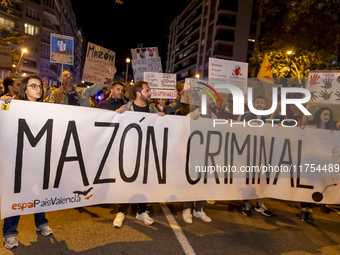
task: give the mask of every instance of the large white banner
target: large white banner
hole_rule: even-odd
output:
[[[231,126],[227,124],[214,125],[214,120],[201,118],[194,121],[184,116],[167,116],[161,117],[156,114],[136,112],[125,112],[121,114],[106,110],[72,106],[30,102],[13,100],[9,109],[0,111],[0,164],[2,188],[1,193],[1,217],[64,209],[106,203],[166,202],[208,200],[236,200],[266,197],[298,201],[330,203],[340,203],[339,170],[340,154],[339,145],[340,140],[339,131],[334,131],[272,126],[268,124],[261,127],[251,127],[246,123]],[[244,171],[251,166],[261,166],[261,173],[251,173]]]

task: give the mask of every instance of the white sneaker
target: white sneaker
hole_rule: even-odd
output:
[[[211,222],[212,220],[211,218],[207,216],[203,210],[203,209],[199,212],[197,212],[194,210],[193,216],[199,218],[204,221],[207,222]]]
[[[41,235],[46,236],[50,236],[48,235],[53,234],[53,232],[51,228],[47,225],[41,228],[36,228],[36,232],[37,231],[41,233]]]
[[[19,244],[18,240],[16,236],[12,236],[14,237],[9,237],[5,238],[4,245],[6,249],[12,249],[13,247],[17,247]]]
[[[125,214],[121,212],[118,212],[114,221],[113,224],[115,228],[121,228],[123,224],[123,222],[125,218]]]
[[[146,212],[139,214],[137,212],[136,218],[141,221],[142,221],[147,225],[151,225],[155,222],[154,221],[148,214],[148,212]]]
[[[182,215],[183,221],[186,223],[191,224],[193,223],[192,216],[190,209],[190,208],[183,210]]]

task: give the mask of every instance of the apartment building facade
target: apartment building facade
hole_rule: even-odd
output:
[[[7,75],[13,75],[17,70],[19,78],[32,73],[36,73],[43,77],[49,85],[56,84],[60,81],[61,71],[62,65],[57,63],[50,62],[50,37],[51,33],[57,34],[61,34],[74,37],[74,65],[64,65],[64,69],[70,70],[74,76],[75,82],[81,81],[86,51],[86,42],[82,30],[77,24],[70,0],[11,0],[12,5],[5,6],[0,4],[0,23],[8,26],[13,30],[29,37],[21,45],[9,45],[20,55],[23,48],[27,49],[27,53],[23,54],[22,59],[19,66],[13,68],[12,74],[2,70],[0,74],[3,80]],[[16,65],[19,63],[13,63]]]
[[[166,72],[176,73],[178,82],[184,82],[185,78],[195,77],[198,74],[202,78],[208,78],[208,71],[209,57],[245,62],[251,57],[256,38],[260,31],[260,23],[258,19],[260,4],[260,0],[192,0],[185,10],[174,18],[170,27]]]

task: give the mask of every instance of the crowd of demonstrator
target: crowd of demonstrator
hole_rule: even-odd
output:
[[[45,102],[78,106],[93,107],[115,111],[121,114],[125,111],[136,111],[150,113],[156,113],[160,116],[167,114],[183,115],[192,117],[194,120],[200,117],[207,118],[231,119],[240,121],[253,119],[264,120],[268,118],[281,120],[274,124],[279,124],[284,118],[294,120],[294,126],[297,122],[300,128],[314,128],[334,130],[340,129],[340,123],[333,122],[333,115],[332,110],[326,107],[320,108],[315,114],[311,124],[306,117],[300,114],[300,111],[295,107],[291,105],[287,106],[287,116],[280,116],[280,104],[274,113],[270,116],[257,116],[249,111],[241,116],[235,116],[232,112],[232,101],[225,102],[224,106],[216,107],[212,100],[208,99],[207,108],[207,114],[202,115],[200,107],[192,107],[188,104],[181,103],[180,100],[182,91],[178,90],[178,97],[170,103],[168,99],[151,100],[151,91],[147,83],[143,81],[136,82],[132,87],[134,100],[130,100],[127,96],[126,89],[123,82],[115,82],[109,87],[97,84],[88,87],[81,83],[74,85],[72,74],[68,71],[62,72],[62,85],[58,88],[55,86],[50,87],[46,85],[42,79],[35,75],[31,75],[24,77],[21,81],[16,78],[7,77],[3,83],[3,91],[0,92],[1,98],[7,105],[13,99],[40,102]],[[182,215],[184,222],[190,224],[193,222],[192,217],[196,217],[206,222],[211,222],[212,220],[203,210],[204,201],[198,201],[194,202],[188,201],[183,204],[183,210]],[[5,239],[4,245],[8,250],[19,245],[17,237],[18,232],[17,228],[20,216],[15,216],[4,219],[3,231],[3,235]],[[43,236],[47,236],[53,233],[52,229],[48,226],[48,221],[45,216],[45,213],[36,213],[35,218],[36,230],[40,232]],[[312,223],[313,219],[312,213],[314,204],[302,202],[299,217],[300,220]],[[139,203],[136,218],[148,225],[154,224],[153,219],[149,216],[146,203]],[[113,222],[114,227],[119,228],[123,226],[123,222],[129,206],[129,204],[120,204],[118,212]],[[256,205],[252,208],[257,212],[269,218],[274,214],[265,207],[263,199],[258,199]],[[265,107],[265,98],[259,96],[254,99],[253,104],[254,108],[262,111]],[[250,206],[248,200],[243,201],[242,212],[245,216],[251,216]],[[194,209],[191,213],[191,207],[194,203]],[[206,201],[209,203],[214,204],[214,201]],[[248,110],[246,104],[244,109]]]

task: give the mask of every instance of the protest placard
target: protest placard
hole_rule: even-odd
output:
[[[4,46],[0,46],[0,69],[11,70],[12,70],[12,52],[11,47]]]
[[[240,88],[245,95],[247,93],[247,89],[248,67],[248,63],[219,59],[213,58],[209,58],[209,70],[208,75],[209,79],[215,83],[221,84],[225,83],[227,78],[229,84],[234,85]]]
[[[74,47],[74,38],[69,36],[54,34],[51,33],[51,37],[50,42],[51,42],[50,57],[50,62],[72,65],[73,65],[74,61],[74,55],[73,57]]]
[[[308,76],[306,87],[311,93],[311,101],[313,102],[333,104],[340,104],[340,70],[322,70],[318,71],[309,71]]]
[[[158,98],[162,98],[166,99],[175,98],[177,97],[176,80],[176,75],[174,74],[162,73],[144,72],[144,79],[148,84],[150,88],[152,93],[151,97],[156,99]]]
[[[132,58],[133,60],[140,59],[150,58],[159,57],[158,48],[156,47],[148,47],[144,48],[141,48],[131,49]]]
[[[115,52],[112,51],[98,45],[88,42],[87,50],[84,68],[82,80],[93,83],[96,83],[104,85],[111,85],[113,81],[115,72],[114,70],[115,60]]]
[[[161,73],[162,71],[162,66],[160,57],[155,57],[157,58],[149,58],[141,59],[131,60],[134,77],[135,82],[140,81],[142,81],[144,78],[143,72],[154,72]]]

